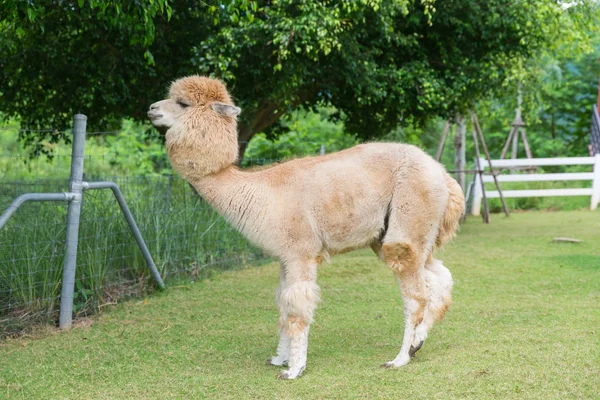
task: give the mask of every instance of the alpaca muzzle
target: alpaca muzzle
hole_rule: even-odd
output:
[[[152,124],[158,131],[161,135],[165,135],[169,128],[169,127],[164,125],[160,123],[160,121],[163,116],[164,115],[160,113],[155,110],[150,110],[147,114]]]

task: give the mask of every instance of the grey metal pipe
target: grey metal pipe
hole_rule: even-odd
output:
[[[161,289],[166,288],[128,206],[118,186],[112,182],[99,182],[91,183],[83,182],[84,149],[85,143],[87,116],[78,113],[74,118],[71,170],[69,192],[61,193],[34,193],[24,194],[16,198],[6,210],[0,216],[0,230],[22,204],[28,201],[69,201],[67,221],[66,244],[66,252],[63,267],[59,325],[60,329],[69,330],[72,325],[74,288],[76,272],[78,237],[82,202],[84,189],[111,189],[126,219],[140,249],[155,280]]]
[[[62,193],[32,193],[24,194],[16,198],[6,210],[0,216],[0,229],[2,229],[6,223],[22,204],[28,201],[70,201],[76,198],[76,194],[72,193],[64,192]]]
[[[113,182],[106,181],[108,182],[83,182],[83,189],[87,190],[100,189],[111,189],[118,203],[140,249],[152,274],[154,279],[162,290],[165,286],[149,251],[123,195],[118,186]]]
[[[79,227],[82,201],[82,186],[86,127],[87,117],[81,114],[74,115],[72,151],[70,182],[70,192],[76,194],[77,198],[69,202],[67,220],[66,243],[66,251],[63,268],[59,324],[59,328],[66,330],[70,329],[72,324],[72,318],[74,290],[76,271],[78,240]]]

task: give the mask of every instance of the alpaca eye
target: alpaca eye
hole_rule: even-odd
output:
[[[189,107],[189,104],[187,104],[181,101],[177,101],[177,104],[181,106],[182,108],[186,108]]]

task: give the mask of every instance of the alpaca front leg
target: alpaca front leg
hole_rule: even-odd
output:
[[[277,355],[269,359],[268,363],[272,365],[278,366],[282,366],[287,365],[289,360],[290,346],[291,342],[289,337],[283,327],[280,330],[280,336],[279,343],[277,349]]]
[[[279,378],[284,379],[294,379],[301,375],[306,366],[307,357],[309,326],[312,321],[315,308],[319,299],[319,289],[314,281],[301,281],[288,285],[281,293],[281,305],[287,318],[284,324],[282,333],[286,335],[289,339],[289,351],[288,370],[281,371]]]
[[[306,366],[307,359],[308,341],[309,326],[305,326],[299,333],[290,339],[288,370],[281,371],[278,377],[281,379],[294,379],[301,376]]]
[[[277,366],[282,366],[287,364],[289,359],[290,343],[290,339],[284,327],[288,317],[286,313],[286,309],[285,302],[282,296],[287,285],[286,276],[286,268],[282,263],[280,266],[280,282],[276,294],[276,303],[280,312],[278,325],[280,332],[280,337],[277,349],[277,355],[270,358],[266,363]]]

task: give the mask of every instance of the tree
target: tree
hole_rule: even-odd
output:
[[[148,101],[143,92],[150,90],[149,96],[154,96],[161,92],[150,85],[148,78],[156,73],[151,66],[153,57],[148,50],[157,35],[153,21],[168,17],[167,0],[157,0],[153,2],[59,1],[22,2],[8,0],[0,10],[0,109],[5,117],[18,116],[23,126],[29,128],[64,128],[71,124],[72,115],[78,112],[85,113],[92,127],[110,130],[119,125],[122,117],[131,115],[141,119],[141,112],[135,113],[136,109]],[[43,140],[58,142],[62,135],[22,134],[24,144],[33,147],[33,155],[45,149],[39,144]]]
[[[313,1],[280,0],[212,2],[207,3],[188,0],[143,2],[71,1],[46,1],[36,3],[12,1],[7,3],[0,27],[0,111],[19,118],[27,126],[66,125],[74,112],[88,113],[90,125],[104,128],[126,116],[144,120],[148,103],[163,97],[166,84],[181,75],[199,73],[220,77],[227,83],[243,113],[240,123],[240,138],[242,155],[246,144],[258,131],[273,134],[280,117],[296,109],[331,105],[344,114],[346,130],[364,139],[383,135],[407,120],[421,122],[432,116],[449,116],[464,109],[489,93],[489,88],[502,83],[515,61],[529,58],[554,40],[563,25],[582,30],[590,20],[578,18],[574,24],[569,15],[588,15],[596,9],[591,0],[565,11],[554,0],[543,0],[533,3],[516,0],[460,1],[363,0]],[[34,143],[39,137],[26,139]]]
[[[532,152],[535,157],[577,156],[585,156],[589,154],[588,148],[592,113],[592,107],[596,104],[598,89],[598,80],[600,72],[600,47],[597,43],[591,51],[577,56],[560,56],[540,59],[536,68],[531,68],[529,78],[523,88],[527,100],[524,105],[526,129]],[[490,146],[498,150],[496,155],[498,156],[507,136],[510,125],[514,116],[516,104],[516,88],[512,85],[507,87],[505,95],[496,97],[480,103],[478,107],[480,118]]]

